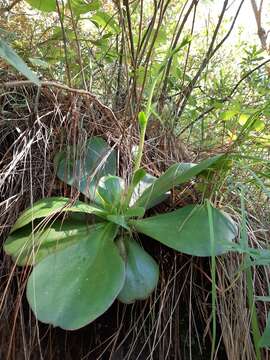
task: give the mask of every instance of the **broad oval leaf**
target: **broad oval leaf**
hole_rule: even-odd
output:
[[[56,11],[56,0],[26,0],[26,2],[32,6],[32,7],[44,12],[49,12]]]
[[[159,276],[159,268],[155,260],[135,241],[127,237],[119,240],[124,242],[124,246],[126,254],[126,269],[125,282],[123,287],[118,296],[118,298],[121,302],[129,304],[134,302],[137,300],[143,300],[149,297],[156,287],[158,282]]]
[[[98,216],[105,217],[106,213],[104,210],[96,206],[86,204],[86,203],[79,201],[72,203],[69,198],[61,197],[52,197],[48,198],[42,199],[34,203],[32,207],[28,209],[23,212],[15,223],[11,230],[11,233],[24,226],[32,222],[36,219],[53,216],[58,213],[67,212],[80,212],[97,215]]]
[[[67,330],[74,330],[82,327],[93,321],[107,310],[111,305],[119,293],[123,286],[125,275],[125,265],[113,240],[115,235],[115,226],[111,224],[107,224],[88,235],[90,237],[47,257],[35,266],[29,278],[27,285],[27,298],[30,305],[37,318],[42,322],[51,324]]]
[[[2,58],[14,67],[31,81],[37,85],[41,85],[39,80],[35,73],[31,70],[17,53],[5,42],[1,39],[0,40],[0,57]]]
[[[206,205],[189,205],[170,213],[155,216],[141,220],[130,220],[129,224],[134,226],[137,231],[145,234],[178,251],[188,254],[198,256],[211,256],[211,244],[209,222],[207,207]],[[212,208],[215,247],[214,252],[216,256],[225,253],[230,250],[231,242],[237,235],[237,227],[233,220],[226,214],[213,207]]]
[[[99,181],[103,176],[110,175],[116,175],[116,154],[102,138],[98,137],[92,137],[81,149],[77,146],[65,152],[58,153],[55,158],[55,164],[57,171],[57,175],[59,179],[74,187],[79,191],[95,202],[100,202],[97,198],[96,191]]]
[[[174,186],[179,185],[188,181],[215,163],[224,156],[222,155],[218,155],[202,161],[200,164],[195,165],[191,163],[179,163],[175,164],[168,168],[166,172],[157,179],[152,185],[148,187],[134,204],[136,206],[148,208],[152,207],[156,199],[163,195],[168,191],[172,189]]]
[[[32,265],[39,262],[49,255],[66,248],[81,240],[89,238],[89,235],[100,228],[104,227],[103,223],[88,225],[85,223],[68,219],[63,222],[61,221],[55,221],[46,228],[42,228],[42,224],[41,222],[33,232],[32,225],[28,225],[23,228],[16,231],[9,235],[4,245],[4,251],[11,256],[16,264],[21,266],[26,265]]]

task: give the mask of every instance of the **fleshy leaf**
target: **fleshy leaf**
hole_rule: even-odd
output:
[[[218,155],[203,161],[197,165],[190,163],[179,163],[175,164],[168,168],[166,172],[162,175],[150,186],[146,188],[146,189],[139,198],[134,204],[136,206],[141,206],[147,208],[152,207],[155,202],[155,200],[159,198],[174,187],[174,186],[179,185],[188,181],[215,163],[224,156],[222,155]]]
[[[42,228],[42,226],[37,226],[37,231],[32,231],[32,225],[28,225],[21,229],[10,234],[4,245],[4,249],[7,254],[11,255],[16,265],[29,265],[38,263],[46,257],[51,254],[64,249],[83,239],[89,238],[89,234],[105,226],[101,223],[94,225],[88,225],[84,223],[72,220],[66,220],[63,222],[59,221],[55,221],[46,228]],[[43,225],[40,222],[39,225]]]
[[[155,216],[141,220],[130,220],[129,224],[134,226],[137,231],[147,235],[174,249],[187,254],[198,256],[211,256],[211,244],[210,235],[208,214],[206,205],[189,205],[170,213]],[[230,248],[230,242],[237,236],[237,228],[234,222],[227,214],[213,207],[212,209],[215,244],[215,255],[219,255],[227,252]]]
[[[137,183],[133,191],[130,202],[130,206],[135,206],[134,204],[136,203],[136,208],[137,206],[137,200],[141,197],[145,190],[149,188],[154,184],[157,179],[157,178],[147,173],[137,182]],[[147,209],[157,205],[162,202],[168,197],[168,193],[163,193],[152,201],[147,202],[147,206],[146,207]],[[141,207],[146,205],[141,202],[138,206]]]
[[[72,186],[92,200],[98,202],[96,191],[99,180],[104,176],[109,175],[116,175],[116,154],[102,138],[98,137],[93,137],[88,140],[85,146],[80,149],[78,146],[70,149],[69,151],[58,153],[55,158],[55,163],[58,178],[63,181]]]
[[[116,210],[119,206],[121,203],[122,196],[124,191],[124,180],[121,178],[116,176],[112,176],[108,175],[110,176],[105,176],[101,178],[98,184],[97,191],[98,194],[102,200],[102,203],[105,208],[110,208],[108,209]]]
[[[88,238],[47,257],[35,266],[28,281],[27,288],[27,298],[32,309],[39,320],[67,330],[74,330],[82,327],[93,321],[107,310],[111,305],[119,293],[123,286],[125,275],[125,265],[113,240],[115,235],[115,225],[108,224],[90,234]]]
[[[102,217],[106,215],[105,211],[97,207],[98,206],[89,205],[83,202],[79,201],[72,203],[69,198],[61,197],[51,197],[42,199],[34,203],[32,207],[24,211],[20,216],[12,228],[11,233],[37,219],[45,217],[49,217],[53,216],[58,213],[67,212],[82,212],[96,215]]]
[[[129,228],[126,222],[125,216],[117,214],[119,215],[107,215],[107,220],[116,224],[128,230],[129,230]]]
[[[126,269],[125,282],[123,287],[118,296],[118,299],[122,302],[127,304],[132,303],[137,300],[143,300],[150,296],[156,287],[158,282],[159,276],[159,269],[157,264],[153,258],[135,241],[127,237],[124,238],[119,240],[124,242],[124,246],[126,254]]]

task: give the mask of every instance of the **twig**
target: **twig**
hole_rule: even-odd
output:
[[[199,0],[193,0],[188,9],[181,23],[174,39],[172,47],[172,51],[177,48],[178,41],[182,33],[183,29],[185,25],[194,6],[197,6]],[[163,82],[163,85],[161,93],[161,98],[163,98],[167,88],[168,80],[169,75],[172,63],[173,57],[170,57],[168,61],[168,65],[167,65]],[[187,3],[187,1],[184,6],[185,7]],[[180,15],[181,17],[181,12]]]
[[[197,82],[205,68],[208,64],[210,60],[227,39],[231,33],[233,29],[237,19],[242,6],[245,0],[242,0],[237,10],[233,20],[229,29],[227,33],[219,43],[214,47],[215,42],[227,8],[228,0],[225,0],[216,26],[214,32],[212,39],[206,54],[196,74],[183,91],[182,95],[177,102],[180,107],[178,114],[180,117],[183,112],[186,106],[188,99],[192,92]]]

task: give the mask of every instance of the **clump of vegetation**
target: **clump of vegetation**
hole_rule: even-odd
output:
[[[93,321],[106,310],[116,298],[125,303],[130,303],[140,299],[146,299],[154,290],[158,281],[158,266],[152,257],[144,251],[137,242],[133,240],[132,229],[151,237],[174,249],[191,255],[202,256],[213,256],[224,253],[231,248],[230,241],[237,236],[237,229],[229,216],[212,207],[210,203],[203,205],[190,205],[166,214],[140,219],[135,219],[144,216],[145,211],[162,201],[171,188],[189,180],[217,162],[221,156],[208,159],[198,165],[186,163],[172,165],[166,172],[157,179],[149,175],[141,168],[135,171],[130,185],[125,189],[124,180],[116,176],[116,161],[115,152],[107,147],[105,142],[100,138],[95,137],[86,143],[86,153],[83,159],[75,161],[67,159],[65,154],[58,154],[58,176],[77,189],[92,201],[89,205],[80,201],[70,202],[68,198],[58,197],[47,198],[39,201],[21,215],[14,225],[4,247],[5,251],[20,265],[35,265],[27,285],[27,298],[35,314],[41,321],[68,329],[77,329]],[[80,217],[89,214],[99,218],[98,222],[92,219],[93,224],[89,225],[80,219],[69,219],[59,220],[53,216],[62,212],[80,213]],[[41,218],[46,218],[37,224],[32,223]]]

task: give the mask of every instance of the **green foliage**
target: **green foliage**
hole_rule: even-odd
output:
[[[56,0],[27,0],[25,1],[34,8],[44,12],[49,12],[56,11]]]
[[[209,235],[210,231],[208,221],[208,214],[206,205],[188,205],[178,210],[165,214],[155,216],[140,220],[131,220],[130,223],[134,226],[137,231],[155,239],[168,246],[178,251],[188,254],[198,256],[211,256],[211,244]],[[220,255],[227,252],[231,247],[230,242],[237,236],[237,229],[234,223],[228,217],[220,211],[212,207],[215,241],[214,255]]]
[[[29,303],[37,317],[43,322],[52,324],[70,330],[77,329],[88,324],[106,311],[116,298],[123,286],[125,274],[125,267],[123,259],[121,257],[113,240],[116,232],[116,227],[112,224],[107,223],[98,228],[75,244],[47,257],[35,266],[27,284],[27,296]]]
[[[78,200],[73,202],[64,197],[53,197],[38,201],[18,218],[4,246],[5,250],[18,265],[35,265],[27,285],[27,297],[30,305],[39,320],[67,329],[77,329],[89,323],[105,312],[116,298],[125,303],[129,303],[147,298],[154,290],[158,281],[158,266],[152,257],[143,250],[136,241],[132,239],[131,231],[138,231],[147,235],[178,251],[197,256],[206,256],[222,254],[231,249],[231,242],[236,235],[237,230],[231,218],[219,210],[212,207],[213,223],[215,242],[211,244],[207,208],[203,205],[190,205],[166,214],[140,219],[133,219],[144,216],[145,210],[162,199],[172,187],[188,181],[218,162],[223,157],[217,156],[206,160],[198,164],[176,164],[171,167],[158,179],[152,177],[140,168],[134,174],[130,186],[125,187],[124,180],[116,176],[115,152],[101,138],[95,137],[85,143],[85,151],[78,146],[56,155],[55,164],[59,178],[88,196],[92,203],[87,204]],[[72,215],[77,213],[92,216],[92,226]]]
[[[97,10],[100,8],[101,4],[99,0],[93,0],[89,3],[87,3],[83,0],[70,0],[70,2],[72,9],[74,12],[76,16],[80,16],[82,14],[88,13],[88,12]]]
[[[22,59],[4,40],[0,39],[0,57],[2,58],[17,69],[20,72],[24,75],[30,80],[36,84],[39,85],[39,80],[35,73],[30,69]]]
[[[124,248],[124,253],[126,257],[126,264],[125,283],[118,296],[118,298],[121,302],[129,304],[134,302],[137,300],[143,300],[149,297],[156,287],[158,282],[159,274],[159,269],[157,264],[153,258],[135,241],[128,236],[119,239],[118,243],[121,251],[121,246],[125,247]]]
[[[79,191],[85,195],[91,200],[98,203],[101,201],[97,194],[96,190],[100,179],[107,174],[116,175],[116,154],[114,150],[110,148],[102,138],[98,137],[93,137],[92,139],[88,140],[86,144],[80,148],[81,147],[74,147],[58,154],[55,159],[55,166],[57,170],[57,177],[68,184],[74,186]]]
[[[222,154],[217,156],[213,157],[206,160],[197,165],[189,163],[181,163],[172,165],[167,171],[163,174],[150,186],[145,190],[140,198],[136,201],[135,206],[145,206],[147,209],[152,207],[155,202],[159,197],[163,195],[172,188],[177,185],[179,185],[189,180],[198,175],[222,158]]]

